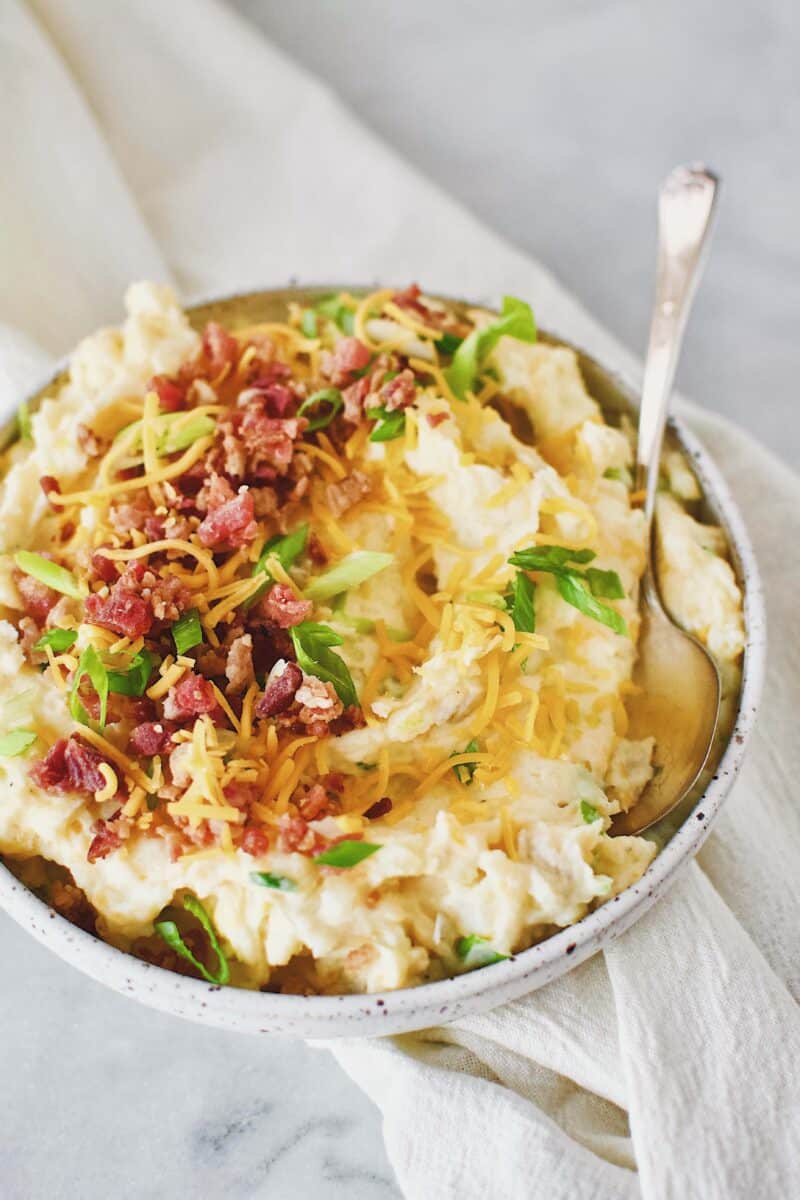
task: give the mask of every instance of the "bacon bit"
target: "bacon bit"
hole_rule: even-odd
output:
[[[27,614],[40,624],[44,624],[50,611],[60,599],[59,594],[41,581],[25,574],[15,571],[14,578]]]
[[[388,412],[406,408],[415,401],[416,393],[415,378],[413,372],[407,367],[395,377],[387,382],[380,388],[379,396]]]
[[[420,304],[421,288],[415,283],[411,283],[405,289],[395,292],[393,298],[394,304],[400,308],[418,310],[416,311],[424,310],[424,305]]]
[[[270,844],[270,839],[268,833],[262,828],[253,826],[245,827],[240,845],[240,847],[245,853],[254,857],[261,857],[268,851]]]
[[[244,634],[235,638],[229,648],[225,668],[225,673],[229,682],[228,692],[237,693],[242,691],[251,683],[254,678],[253,655],[253,642],[251,634]]]
[[[399,307],[415,313],[431,328],[440,329],[445,329],[464,337],[468,331],[468,326],[447,309],[432,306],[423,299],[421,291],[417,284],[413,283],[403,290],[394,294],[393,302]]]
[[[223,789],[223,794],[227,803],[241,811],[247,811],[251,805],[258,797],[258,790],[255,785],[234,781],[226,785]]]
[[[436,413],[430,413],[426,414],[426,419],[430,427],[434,428],[436,427],[448,419],[449,414],[445,412],[440,412]]]
[[[121,580],[112,589],[108,598],[104,599],[99,594],[93,594],[88,597],[85,604],[85,617],[88,622],[110,629],[120,635],[134,638],[148,633],[153,622],[153,611],[149,601],[124,586]]]
[[[260,373],[253,377],[250,387],[261,390],[265,389],[276,383],[284,383],[290,380],[292,376],[292,370],[289,365],[278,360],[260,363]],[[274,347],[270,341],[270,348],[274,354]]]
[[[356,470],[343,479],[326,485],[325,494],[328,507],[333,516],[338,518],[362,499],[369,494],[371,485],[367,476],[360,471]]]
[[[169,690],[164,705],[164,717],[169,720],[181,721],[188,718],[213,712],[219,705],[211,683],[203,677],[190,672]]]
[[[138,559],[128,565],[120,580],[120,585],[136,592],[151,606],[155,619],[163,621],[175,621],[191,603],[191,593],[176,576],[161,577],[148,569],[141,571],[142,563]]]
[[[186,407],[186,390],[177,382],[164,375],[154,375],[147,385],[147,391],[155,391],[159,398],[159,407],[161,412],[173,412],[178,411]]]
[[[294,394],[285,385],[278,383],[272,383],[265,386],[261,394],[264,398],[266,410],[270,417],[277,418],[285,418],[296,403]]]
[[[285,814],[279,819],[277,843],[278,850],[284,853],[291,853],[298,852],[307,856],[314,856],[320,853],[330,844],[328,840],[316,831],[311,829],[307,821],[303,817]]]
[[[343,410],[343,416],[345,420],[353,424],[358,424],[364,416],[365,403],[371,391],[371,377],[364,376],[348,387],[342,393],[344,405]]]
[[[147,522],[154,517],[154,510],[149,497],[146,492],[138,491],[129,499],[112,506],[109,511],[109,519],[115,531],[121,534],[126,534],[134,530],[144,530]]]
[[[331,364],[332,378],[341,382],[349,382],[353,372],[363,369],[369,364],[372,356],[371,350],[355,337],[347,336],[339,339],[334,348]]]
[[[304,797],[297,804],[301,817],[307,821],[318,820],[325,816],[333,815],[339,812],[341,807],[338,798],[331,796],[321,784],[317,783],[312,786]]]
[[[197,493],[194,504],[198,511],[205,513],[213,512],[235,497],[236,493],[228,480],[223,476],[219,475],[216,471],[212,471]]]
[[[47,662],[47,656],[39,651],[34,651],[33,647],[40,637],[42,632],[40,627],[30,616],[22,616],[17,624],[19,644],[25,656],[35,662]]]
[[[260,398],[251,402],[244,408],[236,433],[245,445],[248,463],[248,472],[257,478],[271,480],[276,472],[284,475],[292,460],[295,442],[309,424],[305,418],[278,418],[266,415],[264,400]]]
[[[90,576],[101,580],[105,583],[111,584],[116,582],[119,577],[116,565],[112,560],[104,556],[100,550],[93,553],[90,560]]]
[[[353,730],[365,727],[366,721],[363,711],[359,705],[353,705],[347,707],[339,718],[330,723],[330,733],[336,736],[340,736]]]
[[[324,546],[316,534],[312,532],[308,538],[307,549],[309,556],[314,564],[319,566],[327,564],[329,560],[329,556]]]
[[[297,625],[308,619],[313,609],[312,602],[297,596],[290,586],[282,583],[275,583],[261,600],[261,608],[265,617],[276,624],[282,629],[287,629]]]
[[[341,772],[330,772],[322,777],[321,782],[326,789],[340,794],[343,792],[346,782],[346,776]]]
[[[331,683],[304,674],[302,685],[296,692],[295,701],[301,706],[297,718],[300,723],[309,727],[307,731],[315,736],[324,736],[329,732],[327,725],[343,714],[343,705]]]
[[[392,810],[393,805],[392,800],[388,797],[382,797],[368,808],[362,815],[369,820],[374,820],[386,815]]]
[[[147,721],[136,726],[131,733],[128,747],[141,756],[149,757],[163,753],[170,744],[173,728],[162,722]]]
[[[98,457],[104,453],[109,443],[95,434],[93,430],[85,424],[79,423],[77,427],[77,440],[80,447],[88,457],[93,458]]]
[[[92,795],[106,786],[107,781],[98,766],[106,761],[97,751],[81,742],[74,735],[67,739],[60,739],[53,745],[44,758],[34,763],[30,771],[30,776],[36,784],[45,790],[61,792],[82,792]],[[110,770],[114,771],[110,764],[106,763]]]
[[[286,711],[291,705],[294,700],[296,692],[303,682],[303,674],[300,668],[294,663],[288,661],[280,675],[268,682],[264,694],[258,702],[255,711],[257,717],[273,717]]]
[[[260,487],[251,487],[250,492],[253,497],[255,517],[258,519],[274,516],[277,512],[278,508],[278,498],[276,493],[273,488],[266,486]]]
[[[258,526],[254,518],[254,501],[248,490],[244,490],[228,501],[208,514],[198,528],[197,533],[202,546],[215,547],[223,545],[233,548],[238,548],[252,541],[258,532]]]
[[[54,476],[48,475],[42,475],[39,480],[40,485],[44,494],[47,498],[51,508],[57,511],[57,507],[50,502],[50,493],[60,494],[61,490],[59,482]]]
[[[209,322],[206,326],[202,336],[202,348],[211,376],[218,376],[226,367],[234,365],[239,356],[239,344],[236,338],[231,335],[219,324],[215,322]]]
[[[95,832],[95,836],[90,844],[87,854],[87,860],[91,864],[107,857],[122,846],[122,840],[119,834],[108,821],[98,820],[92,827]]]

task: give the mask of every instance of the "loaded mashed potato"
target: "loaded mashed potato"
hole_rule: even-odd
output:
[[[454,312],[416,289],[328,297],[314,308],[290,306],[284,322],[234,330],[211,323],[198,335],[167,289],[141,284],[130,288],[125,326],[94,335],[78,348],[66,382],[32,415],[20,414],[20,440],[7,452],[0,496],[0,676],[0,851],[58,909],[122,949],[212,982],[299,992],[371,991],[420,983],[504,958],[577,919],[639,878],[656,851],[645,838],[609,836],[610,816],[634,804],[653,773],[653,741],[625,737],[637,637],[637,587],[645,565],[643,519],[630,492],[630,439],[604,422],[570,350],[539,343],[529,306],[507,297],[502,314]],[[733,672],[742,648],[740,596],[717,531],[701,526],[668,494],[662,545],[666,598]],[[677,495],[697,484],[675,463]]]

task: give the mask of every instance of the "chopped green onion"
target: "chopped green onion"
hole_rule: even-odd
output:
[[[21,729],[16,729],[0,737],[0,757],[16,757],[29,748],[37,738],[37,734],[32,731]]]
[[[22,550],[17,552],[14,556],[17,567],[26,574],[37,579],[54,590],[76,599],[83,599],[85,594],[78,581],[72,572],[37,553]]]
[[[142,649],[133,658],[125,672],[108,671],[108,690],[112,693],[136,697],[141,697],[148,686],[153,670],[159,660],[156,655],[146,649]]]
[[[356,616],[351,616],[344,612],[337,612],[337,619],[338,621],[347,625],[352,628],[361,636],[374,634],[376,626],[374,621],[370,619]]]
[[[615,468],[611,467],[606,469],[603,473],[603,478],[614,480],[623,484],[628,489],[632,488],[633,482],[631,472],[627,467],[619,468]]]
[[[593,560],[596,556],[595,552],[589,549],[573,549],[557,546],[545,546],[530,547],[516,552],[508,559],[510,564],[526,570],[538,570],[547,571],[565,566],[569,563],[585,564]]]
[[[358,699],[355,687],[347,665],[330,647],[343,644],[343,639],[328,626],[311,622],[302,622],[289,630],[299,665],[303,671],[323,681],[332,683],[338,695],[345,707],[357,705]]]
[[[626,595],[618,574],[612,570],[605,571],[594,568],[588,568],[585,573],[585,577],[594,596],[610,599],[622,599]]]
[[[69,702],[69,710],[74,720],[89,726],[90,719],[80,699],[79,688],[84,677],[88,677],[98,697],[100,704],[100,718],[99,723],[101,728],[105,725],[107,710],[107,701],[109,690],[109,679],[107,670],[93,646],[89,645],[82,653],[72,681]]]
[[[313,432],[327,427],[342,408],[344,403],[341,391],[337,388],[329,387],[315,392],[302,403],[297,412],[297,417],[307,417],[309,423],[306,432]],[[307,414],[314,412],[318,410],[317,415],[307,416]]]
[[[77,639],[78,635],[76,630],[56,628],[44,633],[33,646],[34,651],[43,652],[48,645],[56,653],[60,653],[70,648]]]
[[[305,309],[303,313],[301,321],[301,331],[306,338],[311,339],[317,338],[318,334],[318,322],[317,315],[313,309]]]
[[[456,765],[452,768],[455,775],[459,782],[466,786],[471,785],[478,763],[461,763]],[[454,752],[449,757],[454,757],[459,754],[477,753],[479,748],[477,739],[472,739],[461,752]]]
[[[304,589],[304,594],[309,600],[320,601],[354,588],[385,569],[394,562],[394,556],[390,554],[370,551],[357,551],[348,555],[333,567],[311,581]]]
[[[436,345],[439,352],[448,355],[453,355],[463,343],[464,339],[448,332],[444,332],[436,341]]]
[[[585,823],[592,823],[600,819],[600,814],[596,808],[586,800],[581,800],[579,806],[582,819]]]
[[[563,571],[556,575],[557,588],[562,598],[585,615],[610,628],[619,635],[627,635],[627,625],[622,615],[609,606],[595,599],[587,582],[581,575],[573,571]]]
[[[337,843],[313,859],[314,864],[343,868],[353,867],[380,849],[382,845],[353,840],[344,840]]]
[[[508,607],[516,630],[522,632],[534,632],[536,623],[534,602],[535,590],[535,585],[529,577],[521,571],[517,571],[508,595]]]
[[[506,960],[508,956],[496,952],[491,946],[488,938],[475,934],[471,934],[458,939],[455,946],[456,954],[468,968],[473,969],[482,967]]]
[[[378,443],[396,439],[404,433],[406,424],[405,412],[401,409],[389,411],[382,406],[367,410],[367,416],[378,421],[369,436],[369,442]]]
[[[361,761],[357,761],[355,765],[362,771],[371,771],[377,769],[377,763],[369,763]]]
[[[266,571],[266,561],[271,556],[276,557],[286,571],[290,568],[304,550],[307,542],[309,530],[308,524],[303,524],[288,535],[275,535],[265,543],[258,560],[252,571],[253,576]]]
[[[217,960],[217,970],[211,973],[194,955],[185,943],[175,923],[170,920],[156,922],[154,928],[169,947],[194,966],[206,981],[213,984],[223,986],[229,982],[230,972],[228,961],[221,947],[215,930],[211,921],[199,900],[194,895],[183,896],[183,907],[196,918],[204,930]]]
[[[343,302],[339,294],[333,294],[324,298],[315,306],[316,312],[332,321],[347,335],[352,335],[354,331],[354,324],[355,316],[354,311]]]
[[[482,361],[494,348],[502,336],[509,336],[529,344],[536,341],[537,334],[535,322],[530,306],[526,303],[513,297],[506,296],[503,300],[502,315],[483,328],[473,330],[456,350],[450,366],[445,372],[445,377],[451,389],[458,398],[463,400],[474,387]]]
[[[585,615],[603,624],[622,636],[627,635],[627,625],[622,615],[609,606],[600,602],[596,597],[619,599],[624,598],[624,590],[616,572],[591,568],[583,572],[568,564],[576,563],[585,564],[597,557],[591,549],[572,549],[556,546],[537,546],[517,551],[507,560],[510,564],[526,570],[547,572],[555,577],[557,589],[562,598]]]
[[[31,419],[30,413],[26,400],[19,405],[17,412],[17,424],[20,440],[27,442],[33,442]]]
[[[465,598],[467,602],[487,605],[505,611],[507,606],[506,599],[504,596],[497,592],[485,590],[476,590],[465,593]]]
[[[297,890],[298,885],[295,881],[285,876],[275,874],[268,872],[250,872],[250,881],[264,887],[286,892]]]
[[[161,456],[171,455],[187,448],[202,438],[214,433],[216,426],[214,419],[205,414],[193,414],[188,410],[161,414],[153,421],[158,431],[156,446],[157,454]],[[122,438],[130,438],[128,449],[131,454],[140,453],[142,448],[142,421],[138,420],[125,426],[115,435],[114,442],[118,441]]]
[[[195,607],[183,613],[171,626],[171,631],[177,654],[182,654],[203,642],[203,632],[198,611]]]

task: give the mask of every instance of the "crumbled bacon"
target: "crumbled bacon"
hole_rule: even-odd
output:
[[[98,820],[93,826],[94,836],[87,853],[87,860],[91,864],[107,857],[122,846],[122,839],[119,833],[109,821]]]
[[[149,569],[132,576],[131,569],[134,564],[130,564],[120,580],[122,586],[128,586],[132,591],[137,590],[139,595],[150,604],[154,616],[157,620],[173,622],[178,619],[181,614],[191,603],[191,593],[178,577],[170,575],[163,577],[157,575]],[[140,565],[137,560],[136,566]]]
[[[36,784],[45,790],[64,792],[76,791],[92,794],[106,786],[107,781],[98,768],[105,761],[97,751],[80,741],[74,735],[67,739],[60,739],[53,745],[44,758],[34,763],[29,774]]]
[[[27,614],[40,624],[44,623],[50,611],[59,600],[59,593],[55,591],[39,580],[19,572],[14,572],[14,578]]]
[[[59,482],[54,476],[48,475],[42,475],[39,481],[41,488],[48,500],[50,507],[58,511],[57,506],[54,505],[50,499],[50,493],[60,494],[61,490]]]
[[[371,390],[371,377],[364,376],[343,390],[342,394],[344,403],[343,412],[344,419],[353,424],[358,424],[364,416],[365,404]]]
[[[41,636],[41,628],[30,616],[22,616],[18,622],[18,631],[19,643],[25,656],[35,661],[46,662],[46,655],[39,651],[34,651],[33,647]]]
[[[392,801],[389,797],[383,796],[366,810],[363,814],[368,820],[374,820],[386,815],[391,811],[393,806]]]
[[[156,392],[159,398],[159,407],[161,412],[174,412],[183,409],[186,405],[186,389],[175,381],[164,375],[154,375],[147,386],[148,391],[152,390]]]
[[[295,695],[295,702],[301,706],[298,715],[300,723],[309,726],[309,732],[319,736],[327,734],[327,725],[343,714],[343,705],[331,683],[304,674],[302,683]]]
[[[172,728],[165,722],[146,721],[136,726],[130,735],[129,748],[141,756],[148,757],[163,753],[171,742]]]
[[[274,516],[278,509],[278,498],[276,493],[273,488],[266,486],[260,487],[251,487],[250,492],[253,498],[254,504],[254,512],[257,519]]]
[[[217,708],[218,702],[211,683],[203,677],[190,672],[183,676],[181,680],[170,689],[165,700],[163,712],[166,719],[181,721],[187,718],[213,712]]]
[[[309,556],[314,564],[319,566],[327,564],[329,557],[327,552],[316,534],[312,532],[309,536],[308,540],[307,549]]]
[[[331,723],[329,727],[330,733],[336,736],[340,736],[353,730],[363,728],[366,723],[363,711],[359,705],[352,705],[345,708],[343,713]]]
[[[202,336],[202,349],[211,376],[216,377],[237,360],[240,354],[238,340],[228,333],[219,323],[209,322],[206,326]]]
[[[318,855],[329,845],[329,841],[316,831],[311,829],[307,821],[302,817],[289,814],[284,814],[279,820],[277,843],[278,850],[284,853],[298,852],[307,856]]]
[[[298,689],[303,681],[303,673],[295,663],[287,662],[284,667],[282,673],[268,681],[264,694],[259,701],[255,710],[258,717],[273,717],[286,711],[291,705]]]
[[[299,815],[306,821],[318,820],[325,816],[334,815],[340,811],[340,804],[336,796],[331,796],[321,784],[317,783],[312,786],[304,797],[298,801]]]
[[[246,489],[208,514],[198,528],[197,532],[200,542],[207,547],[215,547],[223,545],[232,548],[238,548],[252,541],[258,532],[258,526],[254,518],[254,505],[252,496]]]
[[[213,470],[204,481],[196,495],[194,505],[200,513],[211,513],[235,497],[236,493],[228,479]]]
[[[346,781],[345,775],[341,772],[330,772],[322,777],[321,782],[327,790],[342,793],[344,789]]]
[[[259,857],[264,855],[269,850],[270,840],[268,833],[262,828],[254,826],[247,826],[243,832],[240,847],[245,853],[254,857]]]
[[[115,562],[104,555],[101,549],[93,553],[90,560],[90,577],[99,579],[106,583],[111,584],[117,581],[118,577],[118,572]]]
[[[287,629],[297,625],[308,619],[313,609],[312,602],[297,596],[290,586],[282,583],[274,583],[261,601],[262,612],[267,619],[274,622],[280,629]]]
[[[430,413],[426,414],[426,420],[430,427],[435,428],[443,422],[447,420],[450,415],[446,412],[439,412],[435,413]]]
[[[272,480],[275,472],[284,474],[292,460],[295,442],[308,425],[306,419],[296,417],[282,418],[266,415],[264,399],[251,401],[242,411],[236,434],[244,444],[247,453],[248,473],[258,479]]]
[[[225,673],[229,682],[229,692],[237,693],[242,691],[254,680],[253,655],[253,640],[251,634],[244,634],[235,638],[229,647],[225,667]]]
[[[79,423],[77,427],[77,440],[80,447],[88,457],[93,458],[98,457],[105,452],[108,445],[107,440],[100,438],[91,428],[84,424]]]
[[[339,339],[335,345],[330,366],[331,377],[334,383],[340,384],[349,383],[354,372],[364,369],[370,362],[372,355],[368,347],[361,342],[355,337],[347,336]]]
[[[149,496],[146,491],[135,491],[132,496],[110,507],[109,514],[109,519],[115,531],[123,535],[135,530],[144,530],[147,521],[153,518],[154,514],[153,506]]]
[[[351,474],[341,480],[327,484],[325,490],[325,494],[328,507],[333,516],[337,518],[347,511],[367,495],[370,490],[370,483],[368,477],[358,470],[354,470]]]
[[[121,581],[114,585],[108,597],[104,599],[98,594],[92,594],[87,598],[85,606],[85,615],[88,622],[110,629],[121,636],[135,638],[149,632],[153,621],[153,611],[149,601],[123,585]]]
[[[242,811],[247,811],[254,801],[258,799],[258,788],[254,785],[237,781],[233,781],[224,786],[223,791],[226,802],[230,805]]]
[[[387,411],[403,409],[412,404],[416,396],[416,387],[414,373],[407,367],[393,378],[382,385],[379,394],[380,399]]]

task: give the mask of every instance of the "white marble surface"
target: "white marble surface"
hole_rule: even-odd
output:
[[[346,0],[230,0],[291,55],[331,82],[363,119],[490,223],[543,260],[618,334],[634,347],[644,344],[652,270],[654,183],[675,160],[703,156],[719,167],[727,185],[713,258],[698,303],[680,380],[687,393],[747,425],[792,462],[800,451],[794,366],[800,301],[796,216],[800,203],[800,169],[794,145],[800,106],[792,65],[797,53],[796,17],[790,0],[673,0],[667,5],[633,0],[496,0],[490,5],[469,0]],[[2,1054],[0,1058],[0,1196],[5,1200],[169,1200],[262,1197],[374,1199],[398,1195],[381,1144],[379,1115],[324,1052],[286,1041],[250,1039],[195,1027],[139,1007],[76,974],[0,916]]]

